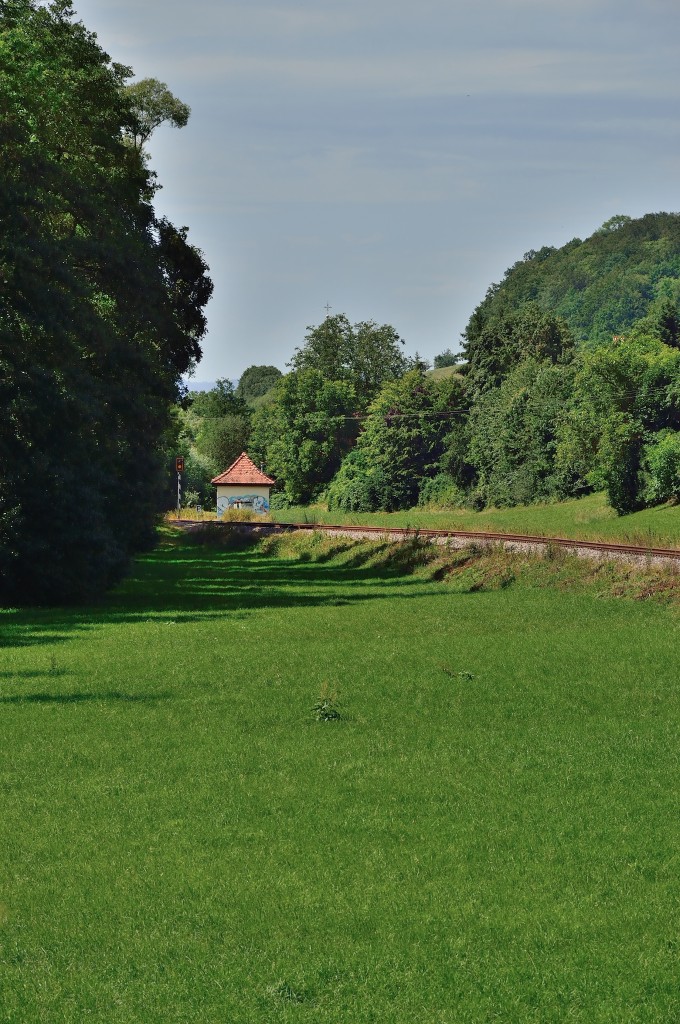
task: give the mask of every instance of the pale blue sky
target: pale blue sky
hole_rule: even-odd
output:
[[[676,0],[452,0],[281,0],[277,3],[233,0],[74,0],[79,15],[114,59],[133,66],[137,77],[157,76],[193,108],[190,123],[182,132],[163,126],[151,141],[152,164],[164,186],[156,205],[176,223],[190,225],[190,239],[205,252],[216,285],[198,378],[236,377],[253,362],[284,366],[309,325],[322,321],[326,302],[352,319],[393,323],[408,347],[431,359],[448,346],[456,350],[467,319],[490,283],[527,250],[587,236],[611,215],[680,210],[680,6]]]

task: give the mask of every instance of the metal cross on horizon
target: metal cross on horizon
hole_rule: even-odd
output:
[[[327,318],[332,307],[327,303],[324,308],[326,309],[326,312]]]

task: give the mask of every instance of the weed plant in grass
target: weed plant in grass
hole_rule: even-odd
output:
[[[322,505],[294,508],[272,513],[278,522],[329,523],[426,529],[461,530],[523,534],[618,542],[653,547],[680,547],[680,505],[668,504],[620,517],[607,505],[605,495],[600,492],[580,499],[502,509],[490,508],[478,513],[467,509],[453,510],[416,509],[393,513],[364,513],[344,514],[336,511],[330,512]]]
[[[617,580],[579,577],[570,560],[508,561],[509,555],[451,554],[449,568],[401,550],[401,573],[394,572],[388,546],[306,536],[221,546],[172,537],[137,563],[134,575],[96,609],[1,612],[0,1006],[8,1023],[131,1024],[306,1022],[317,1024],[448,1024],[578,1022],[585,1024],[663,1024],[678,1019],[678,609],[599,596]],[[314,720],[314,700],[335,691],[342,695],[342,718],[329,722]]]

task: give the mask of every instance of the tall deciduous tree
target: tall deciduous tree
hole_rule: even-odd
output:
[[[378,325],[370,320],[352,325],[344,314],[327,317],[319,326],[309,328],[303,345],[295,350],[291,363],[295,370],[316,369],[327,379],[348,381],[353,387],[358,408],[365,408],[386,381],[400,377],[409,366],[400,348],[404,343],[392,325]]]
[[[0,13],[0,387],[6,412],[0,423],[0,597],[51,601],[89,595],[109,585],[123,573],[131,553],[150,541],[164,469],[159,451],[181,376],[197,359],[205,326],[202,308],[212,288],[202,255],[188,243],[185,231],[156,220],[152,205],[155,179],[138,152],[123,142],[133,120],[124,87],[131,70],[113,63],[64,0],[43,5],[34,0],[5,0]]]
[[[258,409],[254,414],[251,450],[254,456],[265,463],[267,473],[274,476],[290,503],[304,503],[315,497],[332,478],[356,436],[357,425],[351,414],[355,401],[353,388],[349,382],[326,380],[316,368],[290,372],[275,386],[272,401]]]
[[[125,96],[133,114],[129,131],[136,149],[141,150],[153,132],[162,124],[167,122],[178,128],[186,127],[190,114],[190,107],[174,96],[165,83],[153,78],[146,78],[125,87]]]
[[[195,452],[209,470],[208,480],[229,466],[239,454],[247,448],[251,430],[250,411],[243,399],[235,392],[232,382],[226,379],[219,379],[210,391],[196,393],[190,405],[191,416],[196,425],[194,440]]]
[[[529,303],[516,311],[511,310],[485,320],[473,316],[467,328],[465,350],[469,386],[472,394],[479,394],[500,384],[505,376],[526,359],[551,362],[566,361],[571,357],[574,341],[566,322],[560,318],[542,311],[536,304]]]
[[[248,447],[251,429],[250,420],[246,415],[229,414],[219,417],[206,417],[202,422],[196,438],[196,449],[199,455],[204,457],[208,462],[212,477],[223,471]]]
[[[556,459],[559,428],[564,411],[573,390],[575,372],[572,364],[563,365],[527,360],[513,369],[498,387],[484,392],[473,407],[467,426],[469,444],[465,460],[476,468],[477,477],[477,499],[481,502],[502,506],[526,503],[536,500],[563,498],[586,486],[576,467]]]
[[[453,353],[449,347],[441,353],[435,356],[433,364],[435,369],[438,369],[457,365],[461,361],[461,357]]]
[[[329,490],[329,507],[349,511],[396,510],[410,507],[416,503],[423,483],[437,475],[446,437],[455,419],[462,417],[465,404],[462,382],[457,378],[434,379],[415,369],[406,373],[401,379],[386,383],[371,404],[356,446],[345,460]]]
[[[197,392],[190,398],[190,407],[193,413],[199,417],[215,418],[230,415],[246,415],[247,407],[243,400],[234,389],[233,383],[225,378],[220,378],[216,382],[214,387],[208,391]]]
[[[649,322],[644,321],[614,344],[583,354],[560,434],[558,455],[564,463],[575,462],[580,456],[594,486],[605,486],[611,506],[619,513],[631,512],[651,502],[680,496],[669,481],[680,478],[680,464],[671,465],[680,452],[677,439],[680,434],[680,350],[662,341],[649,330]]]

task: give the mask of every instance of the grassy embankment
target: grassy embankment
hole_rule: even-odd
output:
[[[336,511],[328,512],[325,506],[298,507],[274,513],[272,517],[282,522],[310,522],[405,527],[427,529],[486,531],[608,541],[655,546],[680,546],[680,505],[665,505],[618,517],[607,504],[603,492],[582,498],[557,503],[528,505],[505,509],[488,509],[483,511],[414,509],[395,513],[345,514]]]
[[[97,608],[0,613],[2,734],[0,861],[0,1002],[3,1021],[117,1024],[312,1022],[316,1024],[447,1024],[579,1022],[590,1024],[666,1024],[680,1015],[678,988],[678,609],[601,596],[624,583],[642,586],[644,574],[566,559],[513,559],[502,553],[455,558],[448,571],[432,548],[355,544],[317,535],[268,540],[258,548],[212,548],[172,539],[138,563],[131,579]],[[324,688],[339,691],[340,721],[317,722],[310,710]],[[410,576],[396,571],[431,560]]]

